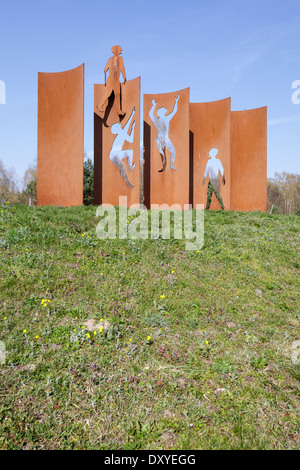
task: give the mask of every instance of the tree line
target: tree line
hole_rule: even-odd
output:
[[[285,172],[279,173],[275,173],[274,177],[267,180],[267,190],[268,212],[275,214],[293,214],[300,215],[300,174]],[[3,163],[0,159],[0,201],[8,201],[12,204],[29,204],[29,198],[32,204],[36,204],[37,192],[37,172],[36,163],[30,165],[25,172],[22,180],[21,189],[18,185],[14,170],[5,168]],[[84,187],[83,200],[85,205],[93,204],[94,182],[94,168],[93,161],[85,155],[84,164]],[[219,191],[219,183],[218,178],[212,178],[211,184]]]

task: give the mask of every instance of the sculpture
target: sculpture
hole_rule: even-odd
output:
[[[112,51],[114,55],[109,59],[104,70],[105,80],[105,94],[101,103],[96,107],[98,108],[100,117],[103,118],[105,114],[106,107],[107,107],[110,96],[114,94],[116,106],[117,106],[117,113],[121,119],[125,114],[122,110],[122,101],[120,81],[120,74],[122,73],[124,80],[124,85],[126,82],[126,74],[123,59],[120,55],[122,52],[121,46],[117,45],[112,47]],[[110,72],[107,79],[107,72]]]

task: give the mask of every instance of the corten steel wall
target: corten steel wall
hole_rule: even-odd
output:
[[[38,73],[38,138],[37,161],[37,205],[74,206],[83,204],[83,170],[84,148],[84,63],[78,67],[67,71],[56,73]]]
[[[231,209],[241,211],[267,211],[267,107],[261,108],[243,111],[233,111],[231,114]]]
[[[140,200],[140,77],[134,79],[121,84],[122,104],[122,110],[126,112],[124,117],[120,122],[113,96],[111,97],[103,119],[99,116],[98,105],[102,100],[105,90],[105,84],[94,84],[94,201],[95,205],[104,204],[119,205],[119,196],[127,196],[127,205],[139,204]],[[131,131],[133,121],[135,121],[134,136],[133,143],[125,142],[122,150],[129,149],[133,150],[133,161],[135,164],[134,170],[130,171],[128,166],[127,159],[123,160],[128,178],[133,188],[127,186],[118,169],[110,159],[109,156],[116,136],[111,131],[111,126],[116,123],[120,123],[123,128],[131,114],[135,106],[135,113],[129,128],[129,135]]]
[[[220,192],[224,205],[225,210],[230,208],[230,129],[231,97],[218,101],[203,103],[190,103],[190,123],[191,159],[193,162],[193,179],[192,183],[193,189],[193,207],[197,204],[204,204],[206,207],[208,183],[207,177],[204,186],[202,183],[207,163],[209,159],[209,151],[213,148],[218,148],[218,153],[216,157],[220,159],[225,173],[225,186],[221,181],[220,186]],[[211,209],[221,208],[217,199],[212,197]]]
[[[171,205],[176,204],[180,204],[183,210],[184,204],[189,204],[190,200],[189,187],[190,166],[189,163],[189,87],[180,91],[163,94],[144,94],[144,205],[149,208],[151,204],[166,204]],[[159,172],[162,167],[162,161],[158,150],[156,141],[157,131],[149,115],[153,98],[157,103],[156,110],[162,107],[167,108],[167,114],[172,113],[174,106],[176,95],[180,95],[178,103],[178,108],[176,113],[170,121],[169,130],[169,137],[176,150],[175,164],[176,170],[170,168],[170,152],[167,150],[167,171]]]

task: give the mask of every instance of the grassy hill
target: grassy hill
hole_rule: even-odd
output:
[[[296,350],[300,336],[299,217],[255,213],[205,212],[205,244],[200,251],[185,251],[185,240],[98,240],[96,232],[96,207],[60,208],[39,208],[7,205],[0,213],[0,339],[5,343],[6,359],[0,367],[0,449],[11,449],[300,449],[299,412],[300,347]]]

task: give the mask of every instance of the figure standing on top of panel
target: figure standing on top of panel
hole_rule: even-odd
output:
[[[131,122],[135,113],[135,107],[134,107],[130,117],[124,127],[122,128],[121,124],[116,123],[111,126],[111,133],[116,134],[109,157],[110,159],[119,170],[121,175],[126,183],[127,186],[132,188],[134,187],[130,182],[127,176],[126,171],[124,164],[122,160],[128,157],[128,162],[129,170],[131,171],[135,168],[135,163],[133,163],[133,150],[121,150],[125,142],[133,143],[134,137],[134,133],[135,121],[133,122],[132,127],[130,134],[128,134]]]
[[[156,110],[157,118],[154,113],[157,104],[153,98],[152,102],[152,106],[149,115],[156,128],[157,132],[156,142],[159,152],[161,156],[163,168],[158,172],[166,171],[167,167],[166,152],[167,149],[171,152],[170,161],[170,168],[176,170],[175,163],[175,159],[176,151],[174,146],[169,137],[169,125],[171,120],[177,111],[177,105],[180,95],[175,98],[175,102],[173,110],[171,113],[167,114],[167,110],[164,106]]]
[[[114,93],[115,101],[117,108],[117,112],[120,118],[124,117],[125,113],[122,109],[122,98],[121,93],[120,74],[122,73],[124,80],[124,85],[126,82],[126,74],[123,59],[120,55],[122,52],[121,46],[117,45],[112,47],[112,51],[114,55],[109,59],[104,70],[105,78],[105,93],[102,102],[96,107],[98,108],[100,117],[103,118],[107,107],[110,96]],[[108,79],[107,76],[107,72],[109,72]]]

